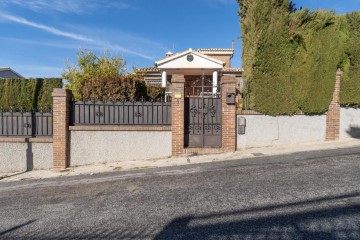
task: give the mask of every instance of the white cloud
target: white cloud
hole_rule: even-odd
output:
[[[95,41],[94,40],[85,36],[60,30],[53,27],[40,24],[30,21],[24,18],[17,17],[12,15],[2,14],[1,17],[7,20],[32,27],[43,30],[52,34],[76,40],[91,42]]]
[[[49,26],[42,24],[36,23],[23,18],[12,15],[1,13],[0,17],[6,20],[20,24],[28,26],[45,31],[54,35],[65,37],[65,38],[80,41],[84,43],[90,44],[97,47],[101,47],[102,49],[107,48],[110,50],[115,50],[141,57],[142,58],[150,60],[154,60],[154,58],[150,56],[144,54],[127,48],[123,46],[100,40],[96,40],[92,38],[87,36],[65,31]]]
[[[126,9],[130,8],[130,5],[124,2],[120,2],[115,0],[105,0],[101,1],[95,0],[1,0],[0,5],[5,6],[16,6],[32,10],[38,12],[43,12],[44,10],[49,11],[53,11],[65,13],[69,13],[82,14],[95,11],[110,9]]]

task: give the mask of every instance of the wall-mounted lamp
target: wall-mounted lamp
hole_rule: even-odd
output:
[[[174,95],[174,97],[177,101],[179,103],[182,97],[182,96],[181,92],[176,92]]]

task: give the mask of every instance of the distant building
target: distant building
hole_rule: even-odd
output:
[[[24,77],[12,69],[8,67],[0,67],[0,79],[18,78],[24,78]]]

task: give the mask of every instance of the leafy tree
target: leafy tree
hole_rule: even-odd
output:
[[[105,78],[109,78],[116,77],[120,75],[124,75],[126,71],[126,65],[125,60],[121,57],[116,56],[114,57],[110,55],[106,50],[103,56],[97,56],[91,51],[80,50],[77,54],[77,61],[76,65],[70,66],[67,61],[67,65],[62,75],[62,77],[68,81],[66,88],[71,89],[76,100],[83,98],[83,94],[82,90],[85,83],[92,78],[96,78],[98,77]]]

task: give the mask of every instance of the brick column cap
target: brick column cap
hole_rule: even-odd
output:
[[[70,90],[61,88],[54,88],[52,93],[52,97],[65,97],[70,96],[71,92]]]
[[[236,84],[236,80],[235,76],[226,75],[222,77],[221,80],[221,84]]]
[[[172,74],[171,82],[174,83],[185,83],[185,78],[183,74]]]

